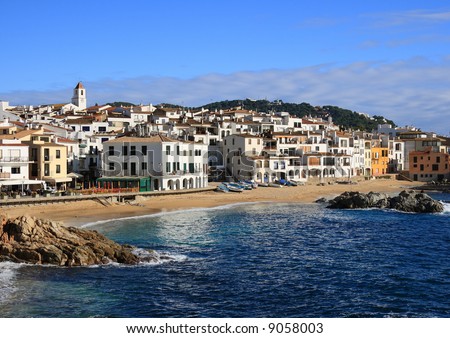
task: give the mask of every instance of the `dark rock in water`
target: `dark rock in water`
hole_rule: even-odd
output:
[[[432,213],[443,212],[444,208],[442,203],[438,201],[434,200],[428,195],[424,193],[419,193],[412,191],[402,191],[399,195],[390,199],[390,208],[396,209],[402,211],[408,212],[425,213]]]
[[[318,199],[314,202],[317,203],[326,203],[329,201],[325,198],[323,197]]]
[[[71,227],[65,227],[57,222],[42,220],[26,216],[10,219],[5,215],[0,215],[0,260],[9,260],[15,262],[23,262],[37,264],[47,264],[63,266],[81,266],[101,264],[112,262],[127,264],[136,264],[140,262],[139,257],[133,253],[134,247],[126,245],[121,245],[94,231]]]
[[[413,191],[402,191],[398,196],[390,197],[386,194],[370,192],[371,193],[366,194],[358,192],[345,192],[330,201],[328,208],[341,209],[377,208],[388,208],[406,212],[433,213],[442,212],[444,208],[442,203],[434,200],[426,194]]]

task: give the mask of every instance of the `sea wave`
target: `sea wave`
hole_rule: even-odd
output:
[[[161,252],[154,250],[147,250],[139,248],[133,249],[133,254],[134,254],[144,261],[139,265],[155,265],[172,262],[182,262],[187,260],[188,256],[181,254],[177,254],[166,252]]]
[[[113,222],[127,220],[153,218],[169,215],[174,215],[182,213],[184,214],[188,213],[192,213],[205,211],[220,210],[224,210],[233,208],[245,205],[257,204],[266,203],[271,203],[269,202],[241,202],[237,203],[228,204],[214,207],[202,207],[198,208],[184,209],[169,211],[164,211],[152,214],[141,215],[137,216],[130,216],[117,218],[113,218],[109,219],[86,223],[80,226],[80,228],[84,228],[93,227],[97,225]]]
[[[450,214],[450,203],[444,202],[442,202],[442,203],[444,207],[443,215],[444,214]]]
[[[8,300],[11,296],[16,290],[15,282],[17,273],[17,270],[24,264],[20,264],[11,262],[1,262],[0,265],[0,304]]]

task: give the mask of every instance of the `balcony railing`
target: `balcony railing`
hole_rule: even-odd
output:
[[[7,163],[16,162],[30,162],[30,161],[28,157],[1,157],[0,160],[0,162],[9,162]]]

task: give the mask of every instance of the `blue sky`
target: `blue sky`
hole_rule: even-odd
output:
[[[3,47],[0,56],[0,99],[8,101],[13,105],[69,102],[77,81],[83,81],[87,90],[89,106],[115,100],[155,104],[163,102],[195,106],[218,100],[252,98],[282,99],[287,102],[306,102],[316,105],[335,105],[373,115],[384,115],[402,125],[412,125],[449,136],[450,129],[450,6],[441,1],[337,1],[265,0],[189,1],[166,0],[94,1],[23,1],[2,2],[0,35]]]

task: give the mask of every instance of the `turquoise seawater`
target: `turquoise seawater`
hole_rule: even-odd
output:
[[[155,249],[161,256],[159,263],[134,266],[114,265],[80,268],[64,268],[35,266],[0,263],[0,317],[450,317],[450,209],[448,203],[443,214],[423,215],[381,210],[328,210],[323,205],[286,203],[282,204],[263,203],[238,205],[209,209],[200,209],[144,217],[116,220],[88,225],[120,243],[128,243],[143,249]],[[437,194],[435,198],[450,201],[450,194]]]

